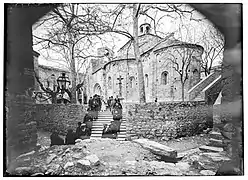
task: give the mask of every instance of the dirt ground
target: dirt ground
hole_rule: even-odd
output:
[[[199,147],[203,145],[206,145],[209,141],[209,135],[207,134],[201,134],[203,135],[199,135],[188,137],[184,137],[177,139],[166,141],[160,141],[159,143],[163,144],[177,150],[177,152],[181,152]],[[50,146],[50,134],[52,133],[41,131],[39,131],[38,134],[38,143],[42,146]],[[65,138],[64,136],[60,136],[60,137]]]
[[[38,142],[41,146],[40,150],[31,155],[25,156],[22,158],[17,159],[12,168],[14,173],[20,171],[21,175],[25,171],[31,174],[40,173],[44,175],[51,173],[55,175],[69,175],[92,176],[111,176],[116,175],[120,176],[137,175],[171,175],[175,176],[192,175],[201,175],[200,170],[210,170],[213,175],[217,167],[217,163],[201,157],[201,153],[197,147],[208,143],[208,134],[190,137],[186,137],[178,139],[161,142],[160,143],[175,149],[178,153],[190,150],[198,149],[197,153],[190,154],[177,163],[167,162],[161,161],[159,157],[150,151],[144,148],[139,144],[132,141],[119,141],[111,139],[88,139],[79,141],[76,145],[50,146],[50,133],[39,131],[38,134]],[[81,163],[85,163],[85,158],[89,156],[93,156],[97,157],[99,164],[97,165],[92,165],[88,170],[84,169],[87,165],[83,164],[83,169]],[[196,167],[191,163],[200,160]],[[69,163],[71,167],[66,167]]]

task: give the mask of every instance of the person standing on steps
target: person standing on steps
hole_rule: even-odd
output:
[[[106,102],[104,100],[103,96],[101,97],[102,105],[101,110],[102,112],[106,111]]]
[[[111,99],[111,97],[109,97],[107,101],[107,109],[110,109]]]
[[[91,96],[88,103],[88,105],[90,110],[92,110],[93,106],[93,100]]]
[[[84,122],[86,124],[86,128],[88,128],[90,132],[90,136],[91,134],[93,122],[93,119],[91,115],[88,113],[86,113],[84,117],[83,124]]]

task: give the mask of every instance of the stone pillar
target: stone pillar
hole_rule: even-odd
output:
[[[233,66],[226,63],[224,64],[222,76],[223,78],[222,82],[223,84],[221,103],[222,107],[221,114],[221,120],[223,125],[221,129],[221,133],[225,138],[228,145],[225,149],[232,158],[232,163],[235,167],[242,168],[243,155],[242,148],[243,150],[242,140],[243,142],[242,131],[243,127],[242,126],[243,122],[242,113],[241,100],[242,102],[242,92],[241,94],[242,86],[242,80],[240,74],[236,73]]]
[[[5,96],[6,104],[5,108],[7,113],[6,114],[6,150],[8,162],[7,167],[13,159],[22,153],[30,151],[36,147],[37,137],[37,132],[35,118],[35,114],[30,112],[30,108],[34,108],[34,102],[31,96],[34,89],[34,82],[35,82],[33,74],[34,66],[33,60],[32,37],[32,24],[40,17],[50,10],[51,7],[41,7],[43,8],[35,7],[36,8],[13,5],[12,7],[9,6],[7,10],[7,49],[6,72],[6,79]]]
[[[242,105],[242,99],[243,95],[242,90],[241,64],[242,58],[242,39],[243,41],[242,32],[242,4],[191,4],[194,8],[200,12],[210,20],[220,31],[224,36],[225,40],[223,66],[222,78],[223,85],[221,103],[222,110],[221,119],[224,125],[221,132],[224,137],[231,142],[231,144],[228,149],[229,152],[232,157],[232,161],[228,166],[225,162],[219,170],[217,174],[222,175],[226,175],[243,174],[243,153],[242,151],[243,147],[242,143],[243,141],[242,132],[243,128]],[[235,172],[235,168],[240,170],[240,172]]]

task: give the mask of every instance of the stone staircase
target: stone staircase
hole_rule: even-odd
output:
[[[203,79],[194,86],[188,91],[190,101],[195,100],[205,100],[205,92],[209,90],[208,89],[213,87],[214,85],[216,86],[221,80],[221,75],[220,71],[217,71],[212,73],[205,78]]]
[[[108,125],[113,121],[113,117],[110,111],[108,110],[106,110],[106,111],[98,113],[98,119],[95,121],[93,121],[91,137],[90,137],[91,139],[98,138],[102,138],[102,134],[103,126],[104,124],[108,124]],[[122,141],[126,140],[126,120],[124,116],[123,115],[123,119],[121,121],[120,131],[117,136],[117,140],[121,140]]]
[[[205,152],[223,152],[225,147],[228,142],[226,142],[224,138],[220,132],[214,131],[212,131],[209,133],[210,135],[209,143],[206,145],[200,147],[199,149]]]

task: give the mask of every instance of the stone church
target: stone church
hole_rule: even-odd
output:
[[[187,77],[184,87],[184,99],[189,101],[189,96],[188,91],[200,81],[200,63],[204,49],[199,45],[180,41],[174,38],[173,34],[168,35],[165,39],[151,33],[151,28],[150,24],[146,23],[140,26],[139,45],[140,55],[142,60],[144,76],[146,99],[147,102],[153,102],[157,98],[157,102],[170,101],[182,101],[182,86],[180,78],[180,73],[183,74],[183,78]],[[98,56],[102,56],[101,58],[93,59],[91,62],[91,68],[87,76],[87,91],[88,97],[98,94],[102,96],[106,99],[111,96],[123,98],[123,102],[129,103],[134,103],[139,102],[137,70],[137,67],[134,54],[133,41],[131,39],[119,49],[116,56],[108,47],[98,48]]]

